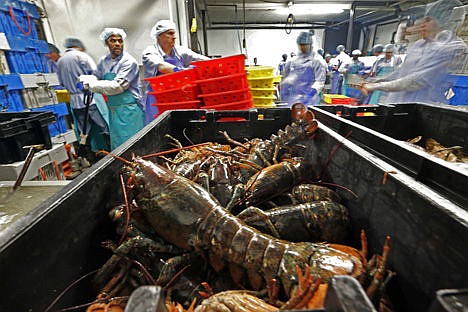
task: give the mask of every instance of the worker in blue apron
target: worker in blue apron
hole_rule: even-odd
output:
[[[294,104],[299,102],[306,105],[317,105],[321,100],[319,95],[323,88],[326,77],[326,65],[322,57],[318,55],[312,50],[313,34],[310,32],[301,32],[296,41],[299,51],[297,56],[287,61],[284,71],[284,75],[280,85],[280,91],[281,101],[290,107]]]
[[[401,65],[402,61],[399,56],[393,55],[394,49],[393,44],[387,44],[383,50],[384,55],[380,56],[374,63],[370,72],[370,76],[379,79],[386,76],[394,71],[398,67]],[[374,90],[369,96],[368,104],[378,104],[381,98],[385,96],[385,92]]]
[[[126,33],[122,29],[116,28],[105,28],[99,38],[108,46],[110,53],[102,57],[98,63],[94,76],[80,77],[80,80],[88,87],[90,91],[101,93],[107,96],[107,102],[109,110],[109,128],[111,143],[111,150],[115,149],[144,127],[144,112],[141,103],[141,92],[139,76],[139,70],[137,62],[132,56],[123,50],[123,41],[126,37]]]
[[[197,53],[185,47],[175,45],[176,39],[176,27],[175,23],[169,20],[159,20],[153,27],[151,31],[150,36],[154,43],[146,48],[142,54],[143,72],[144,78],[148,78],[179,71],[189,67],[192,61],[208,60],[209,58],[203,55]],[[143,103],[145,103],[146,111],[145,113],[146,123],[152,121],[157,113],[157,108],[153,104],[157,102],[153,95],[147,94],[152,91],[150,84],[145,81],[146,92]]]
[[[365,68],[365,66],[363,62],[358,59],[363,53],[358,49],[356,49],[351,52],[352,58],[351,62],[345,65],[339,71],[344,74],[344,79],[343,81],[341,94],[354,98],[358,99],[362,97],[360,90],[355,88],[353,84],[353,79],[356,79],[361,76],[362,72]]]

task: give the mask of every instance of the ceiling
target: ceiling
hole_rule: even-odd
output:
[[[196,0],[196,7],[199,13],[205,15],[205,22],[208,29],[226,29],[242,27],[248,29],[267,29],[285,27],[288,16],[288,12],[281,14],[274,12],[278,8],[287,8],[288,4],[291,0]],[[294,0],[293,3],[298,4],[325,3],[354,4],[355,8],[354,15],[354,23],[358,23],[367,25],[385,22],[391,20],[395,20],[409,12],[423,12],[425,4],[432,2],[434,0],[400,0],[396,1],[378,0],[366,0],[356,1],[336,0],[332,1],[316,0]],[[296,28],[323,28],[348,23],[350,18],[350,10],[348,9],[341,14],[325,15],[301,15],[294,15],[294,21],[293,26]],[[468,0],[463,0],[463,4],[467,4]]]

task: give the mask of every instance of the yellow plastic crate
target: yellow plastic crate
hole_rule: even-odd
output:
[[[246,72],[247,70],[248,77],[256,78],[257,77],[268,77],[273,75],[274,68],[269,66],[251,66],[249,67],[245,67]]]
[[[274,86],[275,79],[277,79],[277,77],[275,76],[268,76],[270,77],[249,78],[248,76],[248,82],[251,88],[273,88]]]
[[[276,89],[274,88],[252,88],[250,89],[253,96],[261,97],[264,96],[273,96],[275,95]]]
[[[253,96],[253,98],[254,106],[259,107],[261,104],[262,106],[269,105],[267,106],[273,105],[276,98],[275,96]]]
[[[58,102],[61,102],[70,103],[70,93],[66,90],[56,90],[56,93]]]

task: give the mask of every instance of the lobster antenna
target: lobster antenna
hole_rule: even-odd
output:
[[[344,139],[337,144],[335,146],[330,152],[320,174],[319,175],[319,179],[321,180],[323,176],[325,170],[327,169],[330,162],[333,158],[333,157],[338,150],[343,144],[346,139],[352,134],[352,131],[349,131],[344,137]]]
[[[129,161],[124,158],[117,155],[111,153],[105,150],[100,150],[95,153],[100,154],[104,154],[109,155],[115,158],[120,160],[125,163],[129,165],[132,165],[132,162]]]

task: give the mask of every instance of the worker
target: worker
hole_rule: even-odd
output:
[[[81,76],[80,81],[91,91],[107,95],[107,102],[109,109],[109,125],[111,145],[112,150],[119,146],[144,127],[144,112],[141,103],[141,91],[139,75],[139,67],[136,59],[124,50],[124,41],[126,37],[125,30],[118,28],[105,28],[100,35],[101,41],[107,46],[109,53],[105,55],[99,60],[97,68],[93,76]]]
[[[150,36],[154,43],[146,48],[142,54],[143,70],[144,78],[152,77],[179,71],[189,67],[191,61],[208,60],[209,58],[203,55],[197,53],[185,47],[175,45],[176,35],[176,27],[175,23],[169,20],[159,20],[154,26],[151,31]],[[157,108],[151,105],[156,102],[155,97],[147,93],[152,92],[150,84],[145,82],[147,94],[144,101],[146,108],[146,123],[150,122],[157,113]]]
[[[48,72],[51,73],[56,73],[57,71],[57,64],[58,60],[61,56],[60,51],[54,44],[48,43],[49,51],[50,52],[44,55],[47,59],[47,64]]]
[[[351,52],[352,57],[351,61],[347,64],[341,67],[339,71],[344,76],[342,88],[342,94],[351,97],[360,99],[358,98],[362,98],[361,91],[354,86],[360,86],[363,78],[362,77],[364,74],[365,66],[363,62],[358,59],[363,53],[358,49],[356,49]]]
[[[338,54],[334,59],[333,57],[332,63],[334,66],[336,71],[338,71],[347,64],[351,62],[351,57],[346,53],[344,45],[338,45],[336,49],[336,50]]]
[[[401,65],[402,59],[398,56],[394,54],[394,44],[387,44],[383,50],[383,55],[377,58],[372,67],[370,74],[371,77],[378,76],[384,76],[388,74]]]
[[[332,69],[333,73],[332,76],[331,89],[330,93],[335,94],[341,94],[342,87],[343,81],[343,75],[338,71],[352,60],[347,53],[344,45],[338,45],[336,48],[337,55],[331,60],[330,64],[332,65]]]
[[[408,50],[405,60],[394,72],[384,77],[383,81],[364,83],[361,88],[364,94],[378,89],[389,93],[380,103],[411,103],[420,102],[437,104],[438,103],[448,103],[445,94],[450,88],[453,82],[447,77],[450,72],[461,67],[466,62],[467,46],[455,33],[457,22],[464,20],[464,10],[453,11],[453,7],[462,6],[460,0],[440,0],[427,7],[425,16],[417,28],[422,38],[414,43]]]
[[[372,51],[372,56],[376,57],[380,57],[378,56],[382,55],[384,49],[384,45],[380,44],[377,44],[373,46]]]
[[[86,111],[84,92],[77,88],[77,83],[81,75],[88,75],[93,73],[96,69],[96,65],[92,57],[87,54],[84,44],[80,39],[72,37],[65,38],[64,46],[66,49],[63,56],[58,59],[57,66],[57,73],[60,83],[67,89],[70,94],[70,104],[75,122],[78,129],[79,135],[86,134],[87,145],[93,138],[89,135],[92,127],[95,126],[97,130],[103,137],[105,142],[109,143],[109,129],[107,124],[94,99],[90,102],[88,111]],[[86,129],[83,128],[86,118]]]
[[[401,65],[402,61],[398,55],[394,55],[394,44],[387,44],[383,50],[384,55],[378,57],[374,63],[370,72],[370,77],[382,78],[389,74]],[[369,98],[367,104],[378,104],[381,98],[385,97],[387,93],[382,93],[382,91],[375,90],[371,93]]]
[[[278,65],[278,69],[277,74],[281,76],[283,75],[284,69],[288,56],[287,54],[282,54],[282,59]]]
[[[298,46],[298,54],[286,63],[284,71],[284,78],[281,83],[280,90],[281,101],[286,103],[290,106],[298,102],[308,105],[318,105],[320,100],[319,95],[324,85],[326,73],[325,61],[312,50],[313,34],[309,32],[301,32],[297,38],[296,42]]]

